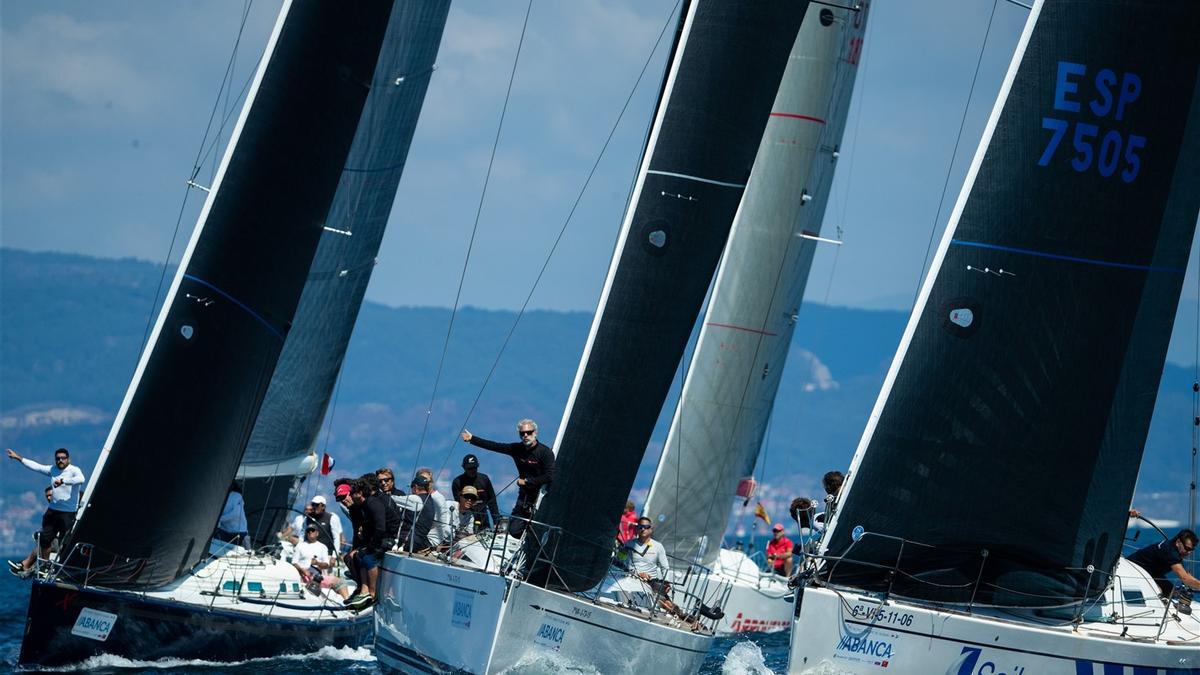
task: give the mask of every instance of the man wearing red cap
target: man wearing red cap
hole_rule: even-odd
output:
[[[790,578],[793,565],[793,544],[786,536],[784,532],[784,526],[777,522],[772,528],[773,538],[767,545],[767,561],[772,567],[772,571],[786,578]]]

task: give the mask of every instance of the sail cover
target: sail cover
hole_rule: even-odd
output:
[[[175,579],[202,557],[233,480],[295,311],[368,94],[392,4],[391,0],[339,3],[305,0],[285,4],[211,192],[93,475],[76,528],[61,549],[67,572],[99,586],[151,588]]]
[[[696,347],[644,513],[656,521],[655,536],[672,555],[711,566],[717,557],[740,479],[752,474],[783,371],[816,246],[826,208],[863,43],[868,6],[864,1],[859,11],[811,4],[791,52],[716,279]]]
[[[296,476],[313,465],[304,463],[317,439],[378,252],[431,76],[449,9],[449,0],[421,0],[398,2],[392,12],[368,99],[332,204],[295,317],[257,419],[238,474],[244,481],[243,491],[252,539],[259,545],[271,540],[289,513]]]
[[[618,519],[723,248],[807,3],[752,3],[702,0],[687,7],[642,167],[557,440],[557,475],[537,513],[537,520],[563,529],[555,547],[553,577],[540,577],[553,586],[580,591],[596,586],[607,570]]]
[[[1034,9],[967,181],[852,465],[844,499],[827,540],[827,554],[846,558],[825,568],[834,580],[926,599],[1017,606],[1060,606],[1102,593],[1122,549],[1123,534],[1200,205],[1200,114],[1196,105],[1200,44],[1200,3],[1179,0],[1090,2],[1050,0]]]

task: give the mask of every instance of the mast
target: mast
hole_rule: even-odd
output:
[[[1168,0],[1088,3],[1048,0],[1034,8],[937,254],[854,459],[842,502],[826,540],[826,553],[847,557],[831,569],[836,582],[887,589],[891,567],[900,566],[890,590],[902,595],[939,601],[1024,606],[1064,605],[1102,594],[1120,555],[1124,529],[1200,206],[1200,110],[1197,106],[1200,4]]]
[[[449,8],[449,0],[399,1],[392,11],[369,95],[313,259],[295,317],[252,432],[238,475],[244,482],[243,492],[252,540],[259,546],[272,540],[289,514],[298,480],[316,465],[314,448],[375,263],[435,63]]]
[[[557,476],[534,517],[562,535],[544,550],[555,550],[553,570],[538,566],[530,574],[531,580],[567,590],[586,590],[598,584],[608,567],[618,518],[726,240],[791,47],[808,3],[753,3],[700,0],[687,9],[643,162],[557,439]],[[550,531],[534,528],[545,544]]]
[[[739,480],[752,474],[784,368],[809,273],[828,200],[866,28],[868,2],[857,11],[811,4],[792,50],[722,262],[644,513],[656,521],[655,536],[671,554],[711,566],[717,558]]]
[[[386,0],[366,0],[345,5],[309,0],[285,2],[191,240],[97,464],[76,525],[61,549],[66,574],[91,584],[124,588],[151,588],[174,580],[202,558],[240,461],[295,312],[370,86],[392,3]]]

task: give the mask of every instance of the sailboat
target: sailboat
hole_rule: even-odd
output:
[[[330,338],[324,333],[349,333],[347,322],[328,322],[328,315],[354,315],[370,265],[363,266],[363,251],[345,243],[359,233],[370,247],[389,211],[445,24],[449,0],[367,0],[346,5],[309,0],[288,0],[283,5],[191,239],[85,493],[75,528],[34,582],[20,658],[22,666],[73,664],[99,652],[147,660],[170,657],[228,661],[341,646],[370,645],[373,616],[351,612],[330,591],[307,592],[292,565],[269,554],[209,542],[260,414],[287,395],[318,401],[305,408],[305,432],[315,424],[307,415],[322,413],[330,385],[308,381],[295,369],[284,369],[298,354],[340,361],[345,337]],[[346,271],[333,276],[355,289],[323,291],[321,274],[336,264]]]
[[[456,543],[447,553],[432,555],[389,553],[385,558],[376,608],[376,656],[388,668],[426,672],[495,672],[542,658],[599,671],[688,672],[697,670],[712,642],[711,619],[699,614],[702,605],[719,605],[721,590],[709,584],[705,571],[693,565],[676,612],[662,608],[644,583],[611,566],[620,514],[726,241],[807,3],[758,3],[702,0],[684,4],[656,115],[605,284],[558,434],[556,476],[520,541],[499,530]]]
[[[1200,673],[1200,620],[1164,600],[1147,572],[1121,556],[1127,517],[1200,208],[1200,44],[1200,3],[1175,0],[1041,1],[1034,4],[966,181],[851,465],[840,505],[825,539],[818,573],[798,593],[789,669],[798,673],[828,661],[842,673]]]
[[[739,485],[749,485],[785,365],[825,212],[862,49],[869,4],[865,1],[853,8],[811,4],[795,42],[716,279],[695,350],[644,511],[656,523],[655,534],[670,554],[712,569],[716,580],[731,587],[717,634],[784,631],[791,625],[791,592],[784,577],[761,569],[745,552],[720,546]]]

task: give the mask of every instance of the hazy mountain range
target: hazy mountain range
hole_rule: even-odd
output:
[[[428,406],[451,312],[446,308],[392,307],[366,303],[350,345],[336,399],[319,444],[338,461],[335,473],[357,474],[389,464],[403,477],[419,465],[442,467],[447,480],[458,472],[462,455],[472,450],[455,441],[463,424],[482,437],[512,439],[515,421],[525,416],[539,420],[544,440],[552,443],[591,321],[590,314],[536,311],[524,315],[485,389],[483,385],[516,314],[465,308],[456,317],[436,400]],[[45,463],[56,446],[70,447],[75,463],[89,474],[134,370],[163,269],[144,261],[0,249],[0,443]],[[906,313],[832,307],[804,304],[764,454],[761,498],[777,513],[792,495],[817,493],[818,477],[829,468],[846,468],[900,337]],[[1186,518],[1191,442],[1192,370],[1168,364],[1151,430],[1135,503],[1154,518]],[[0,549],[26,549],[35,519],[41,515],[43,478],[7,460],[0,471]],[[670,418],[664,417],[642,464],[634,500],[643,499]],[[482,453],[483,470],[491,474],[498,488],[514,477],[509,459]],[[162,448],[163,461],[170,461],[171,447]]]

